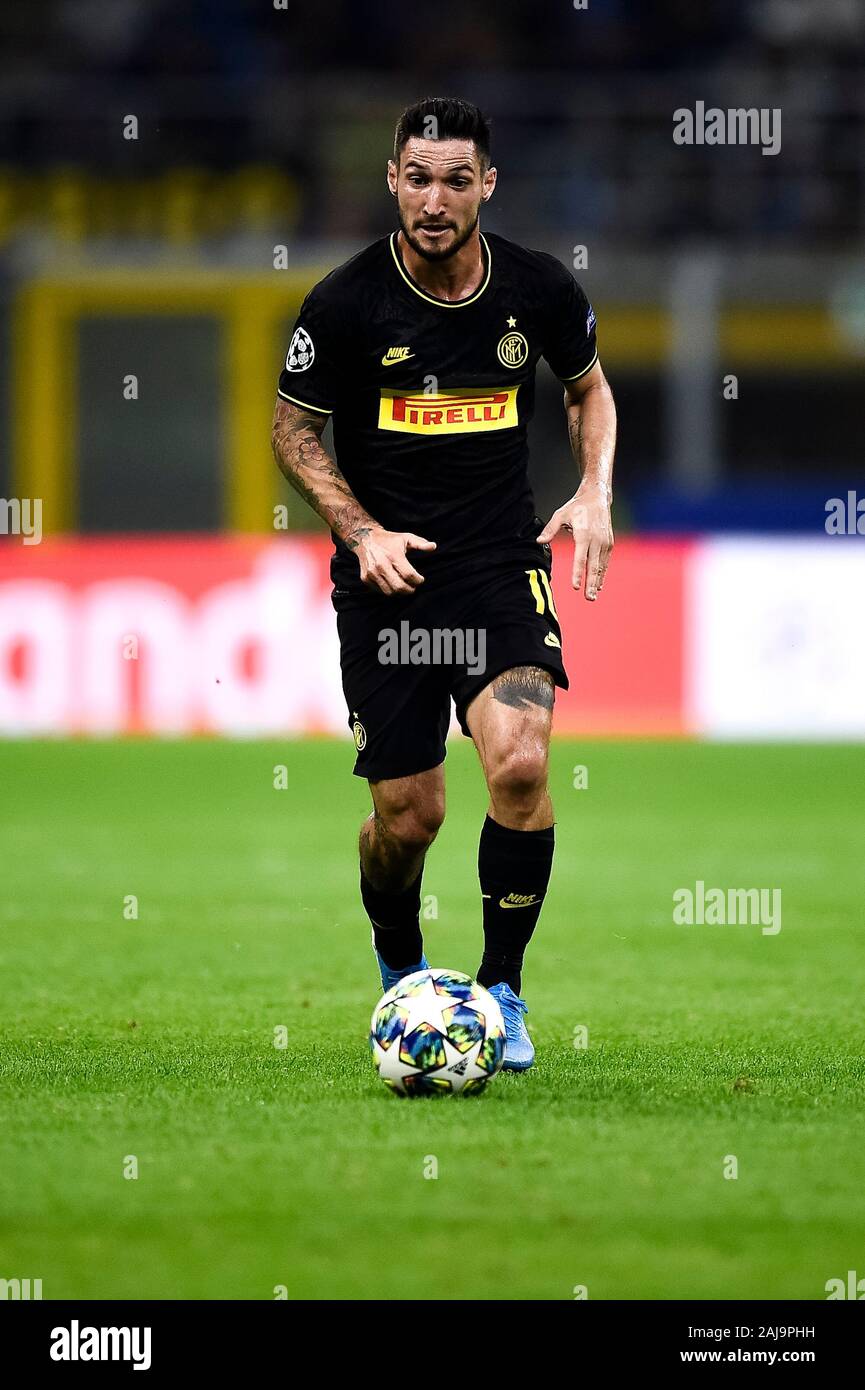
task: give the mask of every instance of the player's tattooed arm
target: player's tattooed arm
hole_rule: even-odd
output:
[[[435,550],[435,544],[411,533],[387,531],[372,518],[353,494],[346,479],[320,441],[328,416],[277,398],[271,440],[276,463],[286,479],[357,557],[362,581],[385,594],[412,592],[424,579],[406,559],[407,549]]]
[[[580,473],[581,481],[576,493],[554,513],[538,539],[546,543],[563,529],[574,537],[573,587],[579,591],[585,575],[585,597],[592,602],[601,591],[613,546],[611,515],[613,462],[616,438],[616,412],[611,390],[598,362],[584,376],[565,386],[565,404],[571,448]]]
[[[353,548],[362,535],[376,524],[354,497],[343,475],[322,444],[320,439],[328,416],[298,407],[279,398],[275,409],[272,432],[272,447],[278,467],[289,482],[335,533]]]

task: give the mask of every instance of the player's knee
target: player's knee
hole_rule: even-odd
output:
[[[503,751],[492,763],[488,776],[490,790],[493,797],[521,803],[532,803],[546,791],[548,768],[546,747],[542,741],[531,740]]]
[[[408,802],[391,808],[386,818],[388,830],[407,850],[422,850],[432,844],[444,820],[444,803],[436,797],[419,802]]]

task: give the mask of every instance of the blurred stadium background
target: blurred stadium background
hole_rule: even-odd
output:
[[[859,0],[632,0],[447,0],[428,8],[380,0],[52,0],[0,3],[0,533],[24,499],[42,500],[42,536],[0,535],[0,842],[6,847],[0,920],[0,1290],[44,1279],[44,1298],[411,1298],[608,1299],[823,1299],[832,1277],[863,1266],[862,972],[865,547],[861,536],[827,534],[827,505],[865,498],[861,424],[865,359],[865,12]],[[401,1107],[376,1082],[361,1041],[378,982],[358,898],[354,841],[368,790],[348,775],[353,745],[307,736],[346,733],[323,529],[280,480],[268,445],[277,378],[301,295],[322,274],[394,224],[384,171],[398,111],[425,93],[466,95],[491,113],[499,186],[484,225],[572,264],[598,312],[600,352],[620,408],[615,554],[600,605],[575,599],[562,546],[555,582],[573,688],[558,700],[550,783],[557,811],[558,863],[528,981],[540,1065],[525,1077],[502,1076],[479,1107]],[[457,739],[448,756],[449,813],[424,877],[424,929],[434,962],[474,971],[479,947],[475,846],[485,794],[472,747]],[[784,931],[766,936],[757,924],[682,926],[671,915],[678,884],[782,886]],[[782,110],[782,151],[674,144],[672,113],[697,104]],[[547,514],[574,486],[558,386],[543,367],[531,443],[538,508]],[[440,1155],[442,1182],[422,1180],[422,1155]],[[741,1155],[741,1181],[720,1176],[729,1155]]]
[[[0,731],[9,735],[120,732],[270,734],[345,731],[326,569],[328,538],[278,476],[268,446],[275,385],[293,317],[308,286],[394,222],[383,174],[398,111],[423,93],[464,94],[491,114],[500,184],[484,226],[573,264],[598,312],[600,352],[621,412],[615,515],[620,540],[603,602],[594,612],[567,593],[565,552],[557,586],[575,679],[557,717],[560,732],[768,737],[865,737],[865,650],[860,638],[865,571],[861,538],[826,534],[827,505],[865,496],[861,425],[865,350],[865,11],[852,0],[594,1],[583,11],[568,3],[442,3],[429,26],[395,0],[322,0],[311,6],[230,0],[54,0],[34,8],[5,3],[0,93],[0,497],[42,500],[42,544],[0,535]],[[783,146],[773,157],[752,146],[676,146],[672,112],[701,100],[708,106],[780,108]],[[546,514],[569,493],[573,475],[556,381],[543,368],[532,438],[538,508]]]

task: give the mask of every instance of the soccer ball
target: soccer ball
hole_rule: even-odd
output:
[[[505,1029],[500,1007],[494,997],[483,987],[461,972],[442,969],[423,969],[405,977],[382,997],[372,1015],[369,1040],[376,1069],[385,1084],[400,1095],[416,1095],[479,1092],[500,1069],[504,1057]]]

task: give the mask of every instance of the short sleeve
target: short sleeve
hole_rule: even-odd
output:
[[[323,414],[331,414],[336,402],[341,333],[339,319],[334,305],[327,300],[319,285],[308,294],[298,315],[278,383],[278,395],[284,399]]]
[[[555,273],[551,276],[549,312],[547,319],[547,331],[543,354],[555,375],[564,382],[576,380],[590,370],[598,358],[595,314],[583,290],[564,266],[555,260]]]

